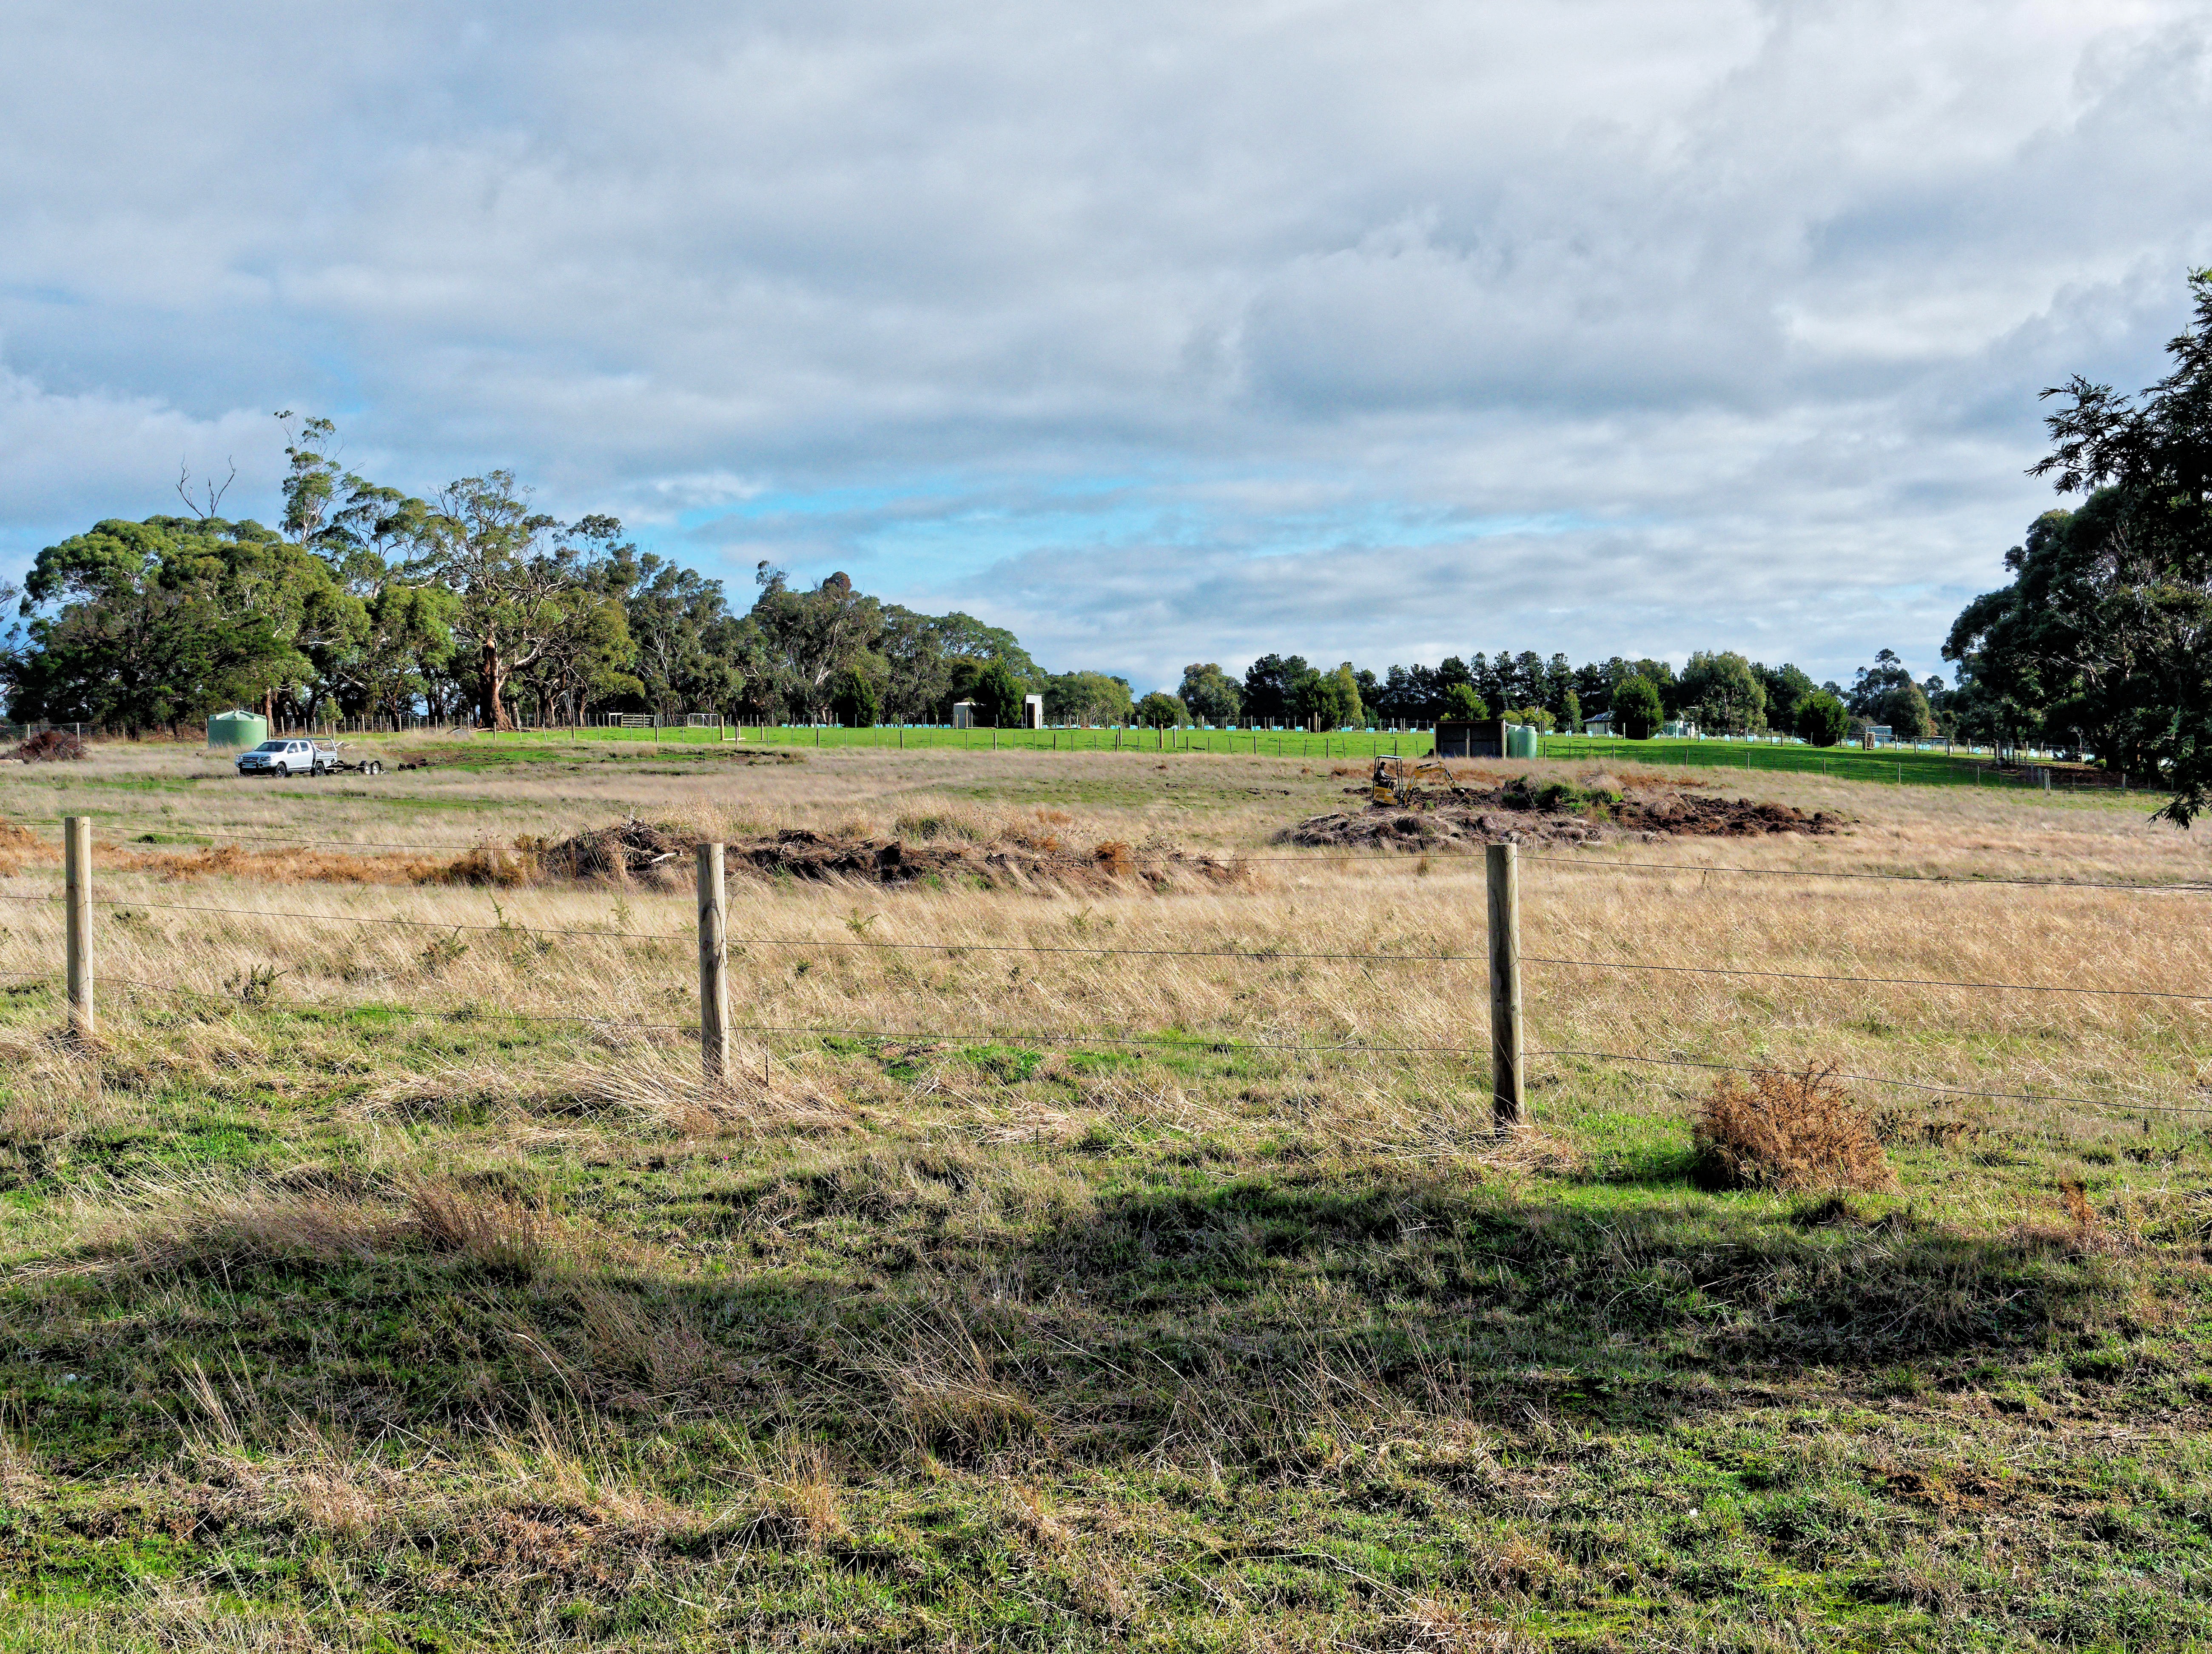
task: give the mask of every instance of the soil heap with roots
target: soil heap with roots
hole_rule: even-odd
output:
[[[1425,850],[1498,842],[1564,844],[1597,843],[1611,840],[1646,842],[1674,836],[1747,837],[1784,833],[1821,835],[1840,831],[1844,819],[1825,812],[1808,814],[1788,805],[1700,794],[1677,784],[1623,786],[1602,778],[1583,785],[1516,776],[1498,786],[1460,784],[1415,793],[1405,805],[1372,804],[1364,808],[1307,818],[1278,835],[1278,842],[1312,847]]]

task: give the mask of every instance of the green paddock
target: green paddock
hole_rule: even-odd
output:
[[[1427,757],[1434,751],[1433,732],[1331,732],[1114,728],[956,729],[939,727],[776,727],[557,729],[507,732],[500,739],[520,741],[583,739],[669,745],[732,744],[757,749],[946,750],[996,751],[1253,754],[1279,758],[1361,761],[1388,756]],[[1848,781],[1897,785],[2011,787],[2040,786],[2025,775],[2003,772],[1987,757],[1889,747],[1867,751],[1851,745],[1829,748],[1718,739],[1635,741],[1547,734],[1541,742],[1544,758],[1567,761],[1586,760],[1824,775]],[[2061,770],[2054,785],[2069,788],[2096,772]],[[2112,784],[2099,775],[2090,787]]]

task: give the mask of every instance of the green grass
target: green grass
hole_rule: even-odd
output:
[[[975,730],[770,727],[746,728],[738,741],[712,729],[514,731],[489,739],[522,746],[538,742],[649,744],[672,753],[699,747],[797,751],[839,750],[1245,754],[1308,760],[1363,761],[1380,756],[1425,757],[1434,751],[1428,733],[1338,732],[1325,735],[1286,732],[1057,730]],[[1728,739],[1626,741],[1552,735],[1541,739],[1547,758],[1778,771],[1882,784],[2027,787],[2027,778],[2002,772],[1990,757],[1888,747],[1869,752],[1855,746],[1828,749]],[[2089,772],[2061,769],[2053,785],[2060,792],[2079,788]]]
[[[246,1645],[462,1649],[1504,1647],[2107,1648],[2180,1645],[2212,1637],[2212,1347],[2203,1256],[2211,1187],[2202,1136],[2154,1128],[2096,1159],[2065,1134],[2012,1132],[1897,1149],[1901,1190],[1834,1202],[1698,1190],[1682,1126],[1553,1086],[1540,1104],[1572,1157],[1501,1161],[1468,1114],[1442,1116],[1422,1153],[1363,1144],[1341,1067],[1208,1047],[1131,1056],[832,1042],[813,1060],[856,1109],[844,1128],[689,1138],[582,1114],[555,1088],[528,1100],[434,1086],[401,1114],[363,1110],[367,1070],[392,1061],[427,1075],[497,1060],[542,1073],[589,1049],[565,1031],[207,1007],[109,1057],[106,1122],[40,1146],[18,1122],[0,1156],[0,1360],[7,1457],[0,1460],[0,1647],[192,1647],[204,1619],[293,1639]],[[495,1250],[440,1243],[408,1215],[410,1181],[428,1176],[519,1234]],[[160,1054],[210,1042],[277,1056],[182,1077]],[[88,1192],[118,1216],[63,1241],[49,1213]],[[2059,1219],[2057,1181],[2079,1177],[2100,1215],[2089,1232]],[[325,1228],[276,1221],[304,1201],[325,1203]],[[214,1197],[252,1190],[258,1219]]]

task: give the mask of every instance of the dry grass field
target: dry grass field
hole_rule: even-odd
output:
[[[383,777],[247,783],[188,747],[101,747],[88,763],[0,770],[0,1649],[1391,1648],[2186,1647],[2212,1639],[2212,1019],[2211,839],[2148,824],[2143,803],[1694,774],[1686,782],[1846,816],[1844,833],[1528,849],[1522,890],[1535,1130],[1502,1141],[1490,1131],[1482,865],[1459,855],[1328,856],[1276,842],[1301,817],[1359,806],[1357,773],[1250,755],[823,751],[401,740]],[[689,862],[624,878],[520,879],[520,850],[635,816],[691,836],[1006,848],[1010,860],[908,881],[732,873],[733,1075],[701,1084]],[[1884,1164],[1862,1190],[1707,1189],[1691,1130],[1715,1070],[1831,1068]],[[99,1037],[64,1035],[58,817],[94,818]]]

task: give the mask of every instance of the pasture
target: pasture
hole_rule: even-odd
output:
[[[880,727],[850,728],[810,726],[747,727],[743,729],[672,727],[511,731],[491,739],[505,745],[587,748],[602,742],[679,751],[701,745],[734,745],[756,752],[958,752],[969,757],[1019,752],[1245,756],[1310,763],[1426,756],[1435,750],[1432,732],[1341,731],[1326,733],[1291,731],[1084,728],[1010,729]],[[1887,784],[2045,790],[2039,763],[2034,775],[1996,763],[1990,754],[1887,746],[1865,751],[1854,745],[1826,748],[1750,739],[1652,739],[1642,742],[1550,733],[1540,738],[1544,756],[1552,762],[1586,765],[1667,766],[1789,774]],[[2121,784],[2085,765],[2053,766],[2058,792],[2100,788]]]
[[[1359,807],[1364,754],[1176,750],[1148,751],[406,737],[380,745],[416,767],[374,778],[246,783],[189,749],[149,744],[0,773],[0,1650],[1447,1649],[2121,1648],[2212,1641],[2212,1170],[2208,839],[2147,823],[2146,800],[1609,762],[1613,775],[1843,815],[1843,832],[1529,848],[1521,875],[1534,1131],[1491,1131],[1482,863],[1450,854],[1328,854],[1278,842],[1302,818]],[[732,843],[943,846],[951,860],[904,882],[748,863],[728,892],[736,1062],[725,1085],[701,1082],[689,863],[605,878],[529,878],[540,847],[630,818]],[[1702,1188],[1688,1119],[1720,1067],[1835,1068],[1880,1130],[1894,1186],[1847,1194]],[[65,1036],[57,819],[94,818],[97,1038]],[[1587,783],[1590,761],[1551,759],[1536,773]]]

